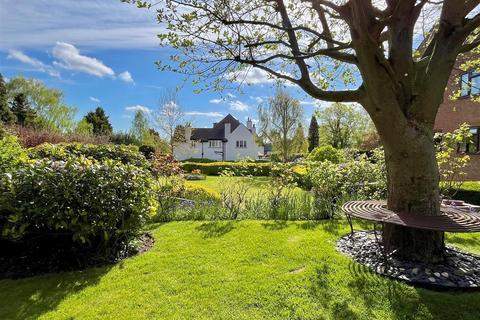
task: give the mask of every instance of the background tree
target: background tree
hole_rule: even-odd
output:
[[[161,42],[179,49],[181,54],[172,54],[170,63],[158,63],[161,70],[173,70],[205,79],[211,77],[211,82],[194,80],[195,83],[206,83],[218,89],[228,85],[228,81],[239,81],[251,66],[266,75],[291,82],[316,99],[334,102],[356,102],[362,105],[374,122],[384,147],[388,178],[388,208],[394,211],[428,215],[440,215],[439,176],[433,143],[433,130],[435,118],[448,80],[458,55],[478,47],[480,42],[477,37],[480,24],[480,14],[476,9],[480,0],[449,0],[439,1],[417,0],[336,0],[274,1],[252,0],[247,2],[239,0],[154,1],[163,6],[158,12],[157,21],[169,27],[159,37]],[[403,227],[387,224],[382,238],[387,252],[414,259],[436,261],[444,259],[444,233]],[[149,0],[122,0],[135,3],[140,7],[150,7]],[[421,52],[415,52],[414,40],[425,40]],[[334,78],[345,82],[340,91]],[[432,29],[428,36],[419,32]]]
[[[106,136],[110,136],[113,130],[108,117],[105,112],[103,108],[97,107],[95,111],[87,113],[84,118],[87,122],[91,124],[93,128],[93,134],[97,136],[101,136],[102,135]]]
[[[312,115],[309,127],[308,136],[308,152],[310,152],[314,149],[319,146],[319,126],[315,115]]]
[[[175,146],[179,144],[184,137],[180,137],[180,135],[176,134],[176,128],[183,124],[184,114],[179,104],[177,92],[173,90],[165,92],[160,99],[159,104],[159,108],[155,112],[153,118],[156,127],[158,127],[160,131],[168,142],[170,149],[170,153],[173,154]]]
[[[308,149],[308,142],[305,136],[305,132],[302,123],[300,123],[297,127],[294,135],[291,142],[292,144],[293,153],[302,154],[303,154],[307,153]]]
[[[320,123],[320,131],[322,134],[322,143],[329,144],[336,148],[341,149],[357,146],[362,137],[366,132],[369,122],[368,115],[358,110],[352,105],[340,103],[334,103],[322,110],[315,111]]]
[[[0,121],[4,123],[9,124],[13,123],[15,120],[15,118],[9,107],[8,100],[8,94],[6,84],[2,74],[0,72]]]
[[[130,133],[137,139],[143,142],[148,139],[147,135],[148,136],[150,132],[149,129],[149,125],[147,117],[146,117],[144,112],[140,110],[139,110],[135,112],[134,120],[133,118]]]
[[[63,100],[63,92],[57,89],[49,88],[43,84],[40,80],[21,77],[15,77],[9,81],[7,86],[9,95],[11,99],[20,93],[24,94],[37,115],[36,121],[38,126],[54,132],[67,132],[72,131],[75,127],[75,122],[74,118],[76,113],[76,108],[66,105]]]
[[[287,162],[293,150],[294,145],[291,143],[297,129],[301,124],[303,113],[298,100],[292,98],[283,88],[278,87],[274,96],[269,99],[266,106],[259,106],[258,110],[259,120],[260,134],[273,144],[273,150],[281,153],[281,159],[285,162]]]
[[[86,118],[84,118],[78,122],[75,127],[74,132],[82,135],[89,136],[93,135],[93,125],[86,120]]]
[[[22,93],[18,93],[15,97],[11,103],[11,110],[16,119],[16,124],[21,126],[26,127],[34,126],[35,122],[36,115],[30,106],[28,101],[26,95]]]

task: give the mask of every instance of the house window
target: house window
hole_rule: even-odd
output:
[[[480,149],[480,127],[473,127],[469,130],[472,135],[472,139],[470,143],[464,143],[460,145],[459,144],[458,152],[461,153],[465,153],[474,154],[479,153]]]
[[[462,74],[460,78],[460,96],[463,97],[480,95],[480,72],[476,72],[475,70],[470,70],[470,71]]]
[[[209,143],[209,148],[221,148],[222,146],[222,141],[218,140],[210,140]]]
[[[240,140],[236,141],[236,148],[247,148],[247,141],[243,140]]]

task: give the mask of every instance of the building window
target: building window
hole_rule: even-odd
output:
[[[464,143],[460,145],[459,144],[458,151],[459,153],[478,154],[480,150],[480,127],[473,127],[469,130],[472,135],[472,139],[470,143]]]
[[[236,148],[247,148],[247,141],[243,140],[240,140],[236,141]]]
[[[469,72],[463,73],[460,77],[460,96],[463,97],[480,95],[480,72],[476,72],[475,70],[470,70]]]
[[[222,146],[222,141],[218,140],[210,140],[209,143],[209,148],[221,148]]]

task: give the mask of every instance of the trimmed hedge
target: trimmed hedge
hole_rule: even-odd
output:
[[[72,157],[78,157],[82,156],[89,159],[101,161],[110,160],[114,160],[119,161],[123,164],[133,165],[140,168],[150,168],[150,163],[141,152],[140,153],[137,146],[113,145],[110,144],[100,145],[73,143],[62,143],[53,145],[53,144],[46,143],[36,147],[28,149],[30,159],[48,159],[56,161],[66,161]]]
[[[268,176],[270,175],[271,167],[271,163],[238,162],[221,162],[205,163],[185,162],[180,164],[180,166],[184,171],[188,173],[194,170],[199,170],[202,174],[209,175],[220,175],[224,171],[233,171],[237,175]]]
[[[131,165],[124,165],[116,161],[109,160],[101,162],[80,157],[73,157],[65,161],[55,161],[44,159],[29,161],[19,165],[3,186],[0,195],[0,228],[2,237],[16,241],[33,242],[39,239],[51,239],[43,242],[54,246],[60,237],[66,246],[87,249],[90,253],[107,256],[124,249],[128,242],[135,238],[146,220],[155,213],[156,203],[151,176],[147,170]]]

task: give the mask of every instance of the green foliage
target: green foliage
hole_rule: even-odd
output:
[[[304,149],[305,139],[303,132],[303,127],[300,132],[298,128],[301,124],[303,120],[303,111],[299,101],[290,96],[286,90],[279,86],[273,97],[269,98],[267,106],[260,105],[258,109],[260,135],[263,140],[267,140],[271,142],[273,146],[273,151],[279,153],[283,162],[287,162],[291,154],[295,152],[302,152],[301,149]]]
[[[63,100],[63,92],[57,89],[48,88],[39,80],[20,77],[16,77],[9,81],[7,86],[10,98],[12,99],[19,94],[24,94],[29,103],[37,115],[35,122],[37,126],[53,132],[69,132],[73,130],[75,125],[74,119],[76,112],[76,108],[66,105]]]
[[[328,144],[340,149],[355,147],[359,145],[364,135],[369,127],[370,119],[366,113],[358,109],[353,105],[338,103],[334,103],[326,108],[318,111],[316,113],[320,123],[320,135],[321,143]]]
[[[141,152],[147,160],[148,159],[152,159],[155,154],[155,149],[153,146],[147,145],[141,145],[139,148],[139,152]]]
[[[341,164],[337,164],[329,161],[317,162],[311,162],[308,167],[308,178],[312,186],[312,191],[314,195],[314,207],[317,219],[324,218],[333,218],[337,213],[344,202],[350,200],[361,200],[384,199],[386,196],[386,168],[383,154],[383,150],[376,149],[372,158],[362,155],[357,159],[350,160]]]
[[[312,152],[315,148],[319,146],[319,138],[320,140],[319,133],[319,126],[315,115],[312,115],[309,127],[308,134],[308,152]]]
[[[457,189],[460,187],[462,178],[465,174],[464,170],[467,166],[470,160],[469,155],[457,152],[458,145],[464,145],[471,142],[472,136],[469,126],[465,123],[451,133],[438,133],[435,135],[435,139],[438,143],[435,145],[437,150],[436,155],[440,176],[440,192],[443,197],[452,197]]]
[[[5,173],[10,173],[21,163],[27,160],[27,154],[25,150],[21,146],[18,142],[17,138],[13,135],[5,134],[0,140],[0,175],[3,177]]]
[[[336,164],[340,163],[345,160],[345,155],[343,151],[339,149],[337,149],[330,145],[323,145],[316,148],[308,155],[307,159],[310,161],[314,161],[318,162],[329,161]]]
[[[120,145],[141,145],[141,141],[140,141],[132,134],[128,132],[115,132],[110,136],[110,140],[113,144]]]
[[[36,114],[32,108],[31,108],[29,103],[25,94],[21,93],[16,95],[11,103],[11,110],[16,119],[15,123],[23,127],[31,127],[35,125]]]
[[[0,72],[0,121],[4,123],[9,124],[13,123],[15,120],[15,118],[12,112],[9,107],[8,100],[8,94],[6,84],[2,74]]]
[[[85,115],[84,119],[93,126],[93,134],[98,136],[99,135],[104,135],[109,136],[112,134],[113,130],[108,117],[105,112],[103,108],[97,107],[94,112],[90,112]]]
[[[65,161],[72,157],[85,157],[91,159],[100,161],[111,160],[115,160],[125,164],[133,165],[145,169],[150,168],[150,165],[146,158],[138,150],[135,146],[113,145],[106,144],[98,145],[74,143],[62,143],[54,145],[46,143],[33,148],[29,149],[29,156],[33,159],[41,159],[60,160]]]
[[[32,236],[52,237],[56,235],[69,235],[74,246],[87,247],[99,254],[113,254],[137,235],[143,224],[153,212],[155,203],[152,191],[152,182],[148,172],[135,166],[123,164],[117,161],[107,160],[102,162],[94,161],[81,157],[70,157],[63,161],[56,161],[49,159],[34,160],[20,164],[17,170],[13,171],[9,180],[7,190],[0,195],[0,203],[2,210],[0,221],[4,221],[2,236],[9,239],[17,240],[32,241]]]
[[[89,136],[93,135],[93,125],[90,123],[84,118],[77,123],[74,131],[79,134],[87,136]]]
[[[194,170],[200,170],[202,174],[209,175],[220,175],[224,171],[231,171],[236,174],[258,176],[267,176],[270,174],[271,164],[269,163],[236,162],[216,162],[208,163],[188,162],[180,163],[180,167],[186,172],[191,172]]]

